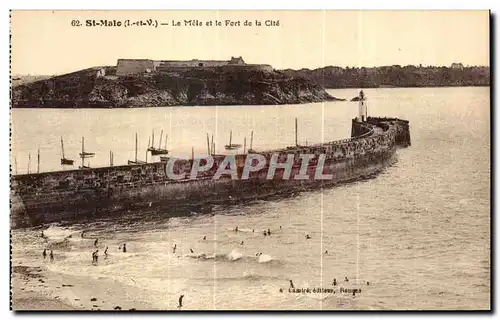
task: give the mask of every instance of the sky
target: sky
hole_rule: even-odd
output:
[[[246,63],[269,64],[278,69],[316,68],[330,65],[344,67],[366,67],[390,65],[420,65],[448,66],[455,62],[465,65],[489,65],[489,11],[215,11],[12,11],[11,16],[11,74],[49,75],[66,73],[93,66],[115,65],[118,58],[138,58],[162,60],[228,60],[233,56],[242,56]],[[126,20],[134,21],[151,19],[168,25],[153,27],[123,27]],[[92,27],[86,25],[86,20],[119,20],[123,26]],[[203,26],[186,26],[184,20],[198,20]],[[72,26],[72,20],[78,20],[81,26]],[[244,26],[245,20],[252,22],[251,26]],[[223,24],[217,27],[214,21],[219,21]],[[256,25],[256,20],[262,22],[261,26]],[[212,26],[206,25],[211,20]]]

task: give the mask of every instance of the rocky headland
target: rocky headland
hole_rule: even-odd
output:
[[[287,75],[278,71],[248,70],[244,68],[233,69],[217,68],[196,68],[174,72],[166,72],[116,77],[116,67],[100,67],[86,69],[29,83],[14,86],[12,90],[12,108],[116,108],[139,107],[157,107],[187,105],[263,105],[294,104],[341,100],[331,96],[319,85],[304,77]],[[105,69],[105,76],[100,72]]]

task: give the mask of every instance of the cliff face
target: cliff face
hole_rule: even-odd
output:
[[[76,72],[15,87],[12,91],[12,107],[72,108],[97,107],[107,108],[126,107],[150,107],[180,105],[250,105],[291,104],[317,102],[328,100],[340,100],[331,96],[318,85],[307,79],[299,77],[291,77],[279,72],[270,72],[251,70],[226,70],[222,68],[205,69],[201,68],[176,72],[151,74],[140,76],[117,77],[112,75],[117,71],[114,67],[106,67],[106,77],[98,77],[96,68],[87,69]]]

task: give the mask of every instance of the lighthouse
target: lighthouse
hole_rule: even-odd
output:
[[[365,99],[364,92],[361,90],[359,94],[359,100],[358,117],[358,121],[363,122],[367,120],[367,108]]]

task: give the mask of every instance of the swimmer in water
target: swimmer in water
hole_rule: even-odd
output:
[[[312,238],[308,235],[306,235],[306,239],[310,239]]]
[[[43,230],[41,232],[41,237],[44,238],[45,238],[45,236]]]
[[[123,252],[126,253],[126,244],[123,244]]]
[[[178,308],[182,308],[183,304],[182,304],[184,296],[185,295],[181,295],[179,298],[179,303]]]
[[[47,256],[46,249],[44,249],[43,251],[43,255],[44,261],[46,258],[46,254]]]
[[[331,285],[336,286],[337,284],[337,282],[335,278],[334,277],[333,284]]]
[[[263,233],[264,236],[267,236],[267,232],[265,230]]]
[[[54,257],[52,249],[50,252],[50,259],[52,263],[54,261]]]
[[[94,242],[94,246],[97,247],[98,243],[98,238],[96,238]]]
[[[206,240],[206,236],[205,237],[204,235],[203,240]]]
[[[295,288],[292,280],[289,280],[290,284],[290,288],[293,289]]]

